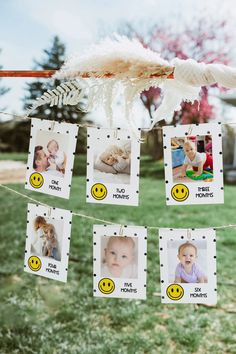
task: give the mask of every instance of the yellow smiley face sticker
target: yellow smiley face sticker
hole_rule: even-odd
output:
[[[184,289],[178,284],[173,284],[169,285],[166,291],[167,296],[172,300],[176,300],[175,301],[179,300],[183,297],[184,293]]]
[[[104,278],[99,281],[98,286],[99,290],[104,294],[110,294],[114,291],[115,287],[115,283],[111,279],[107,278]]]
[[[179,202],[185,201],[189,196],[189,190],[187,186],[182,184],[178,184],[174,186],[173,186],[171,190],[171,195],[173,199]]]
[[[94,199],[99,200],[103,200],[107,195],[107,189],[104,185],[100,183],[97,183],[93,185],[91,189],[91,194]]]
[[[28,260],[28,264],[29,268],[33,271],[39,271],[41,268],[41,260],[36,256],[31,256]]]
[[[43,183],[44,183],[44,179],[42,175],[40,173],[36,172],[32,174],[31,175],[29,179],[30,183],[33,188],[38,188],[42,187]]]

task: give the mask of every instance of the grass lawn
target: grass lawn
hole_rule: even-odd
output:
[[[78,217],[73,218],[70,256],[73,260],[69,261],[68,283],[65,284],[23,272],[27,204],[27,200],[0,188],[1,213],[0,218],[0,257],[1,261],[0,276],[0,353],[49,353],[88,354],[125,353],[129,354],[182,353],[236,353],[236,285],[235,258],[236,242],[235,229],[217,231],[218,305],[214,308],[208,308],[203,306],[174,304],[165,305],[160,303],[160,281],[157,230],[148,231],[148,276],[146,301],[97,298],[93,298],[92,241],[92,231],[93,221]],[[56,207],[64,208],[122,224],[130,224],[181,228],[218,226],[236,223],[236,188],[232,186],[225,186],[225,204],[208,206],[165,206],[164,181],[145,178],[141,179],[140,192],[141,202],[139,207],[128,207],[85,204],[85,177],[74,177],[70,201],[24,190],[23,184],[9,186],[40,201]]]

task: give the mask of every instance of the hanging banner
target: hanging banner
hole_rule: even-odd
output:
[[[159,238],[161,287],[162,303],[202,303],[215,305],[217,301],[216,263],[216,237],[215,230],[211,229],[159,229]]]
[[[134,226],[106,225],[94,225],[93,231],[94,259],[94,296],[103,297],[129,298],[142,299],[146,299],[147,246],[147,231],[145,227]]]
[[[27,226],[24,270],[29,273],[46,277],[52,279],[64,282],[67,282],[67,276],[69,252],[71,228],[72,212],[65,210],[54,208],[49,208],[44,206],[32,204],[28,204]]]
[[[221,123],[216,124],[199,124],[175,126],[169,126],[163,127],[164,160],[165,166],[166,200],[167,205],[200,204],[209,204],[224,203],[223,169],[222,154],[222,140]]]
[[[27,167],[26,181],[25,188],[28,189],[68,199],[70,192],[73,167],[76,144],[78,132],[78,126],[75,124],[61,123],[53,121],[32,118],[30,143],[29,148],[29,153]]]
[[[130,132],[126,130],[115,129],[88,128],[87,145],[87,202],[108,204],[129,205],[137,206],[139,201],[139,175],[140,153],[140,131],[137,131],[137,139],[134,138]]]

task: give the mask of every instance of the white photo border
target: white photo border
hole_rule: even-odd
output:
[[[147,227],[142,226],[112,225],[94,225],[93,230],[93,275],[94,279],[93,284],[93,288],[94,296],[98,297],[121,298],[142,299],[146,299],[147,273]],[[124,236],[122,235],[138,239],[138,278],[136,279],[104,278],[101,274],[101,240],[103,236],[107,237],[114,236]],[[99,283],[104,279],[109,279],[114,287],[111,293],[103,293],[99,288]]]
[[[140,139],[141,129],[137,128],[136,134],[137,138],[135,138],[133,133],[127,130],[119,128],[114,129],[100,128],[101,127],[93,128],[89,127],[87,130],[87,174],[86,197],[86,201],[90,203],[96,203],[120,205],[125,205],[138,206],[139,202],[139,186],[140,164]],[[131,161],[130,182],[129,184],[119,183],[120,184],[103,182],[102,177],[100,181],[94,181],[93,177],[94,175],[94,155],[93,142],[100,138],[103,142],[108,141],[131,140]],[[92,190],[96,185],[102,185],[106,193],[104,199],[95,199],[92,194]]]
[[[216,259],[216,234],[215,229],[175,229],[161,228],[159,231],[159,242],[160,264],[161,294],[161,303],[203,303],[213,305],[217,304],[217,282]],[[207,271],[208,283],[182,283],[181,284],[170,283],[168,269],[168,241],[172,240],[186,242],[197,241],[205,239],[207,247],[206,254],[207,252]],[[173,286],[183,287],[178,290],[182,296],[180,299],[172,299],[167,295],[168,287]]]
[[[25,188],[31,190],[67,199],[69,199],[70,193],[74,161],[75,152],[78,135],[79,125],[75,124],[58,122],[53,121],[34,118],[31,118],[31,128],[29,149],[29,153],[28,157],[26,177]],[[41,130],[42,131],[60,134],[63,134],[68,137],[68,148],[65,175],[61,177],[54,176],[50,174],[45,175],[35,171],[33,168],[34,151],[37,133]],[[41,178],[43,182],[42,186],[36,188],[31,185],[30,180],[31,176],[35,174],[40,174],[39,178]]]
[[[67,282],[68,265],[71,233],[72,215],[72,211],[65,210],[56,208],[52,208],[36,204],[29,203],[27,213],[27,222],[26,241],[25,250],[24,271],[32,274],[37,275],[56,280],[63,282]],[[33,226],[33,221],[36,216],[40,216],[47,217],[57,220],[63,220],[63,233],[61,255],[61,260],[59,261],[55,260],[51,258],[35,255],[31,250],[31,245]],[[30,261],[30,257],[37,257],[41,265],[39,270],[32,270],[29,265]]]
[[[213,123],[195,124],[172,126],[167,126],[163,127],[163,138],[164,158],[165,174],[166,196],[166,205],[207,204],[217,204],[224,203],[224,192],[223,171],[222,148],[222,137],[221,122]],[[194,183],[181,183],[181,179],[178,184],[173,182],[172,167],[171,144],[171,138],[188,136],[191,130],[190,136],[205,135],[212,135],[212,144],[214,177],[212,182],[198,181]],[[174,193],[174,188],[178,188],[178,187],[186,189],[187,198],[184,200],[177,200],[172,197],[172,190]]]

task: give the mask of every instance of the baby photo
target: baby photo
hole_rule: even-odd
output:
[[[147,230],[145,227],[124,225],[94,225],[93,230],[93,273],[94,296],[103,297],[129,298],[140,299],[146,299],[147,256]]]
[[[166,201],[166,205],[217,204],[224,203],[223,159],[222,158],[222,132],[220,122],[215,123],[193,124],[187,125],[163,126],[163,143],[164,155],[165,177]]]
[[[139,179],[140,157],[140,130],[136,130],[136,136],[128,130],[124,129],[90,128],[87,129],[87,172],[86,195],[86,202],[122,205],[132,205],[137,206],[139,202]]]
[[[160,272],[161,284],[161,298],[163,303],[203,303],[211,305],[216,304],[217,298],[216,265],[216,233],[214,229],[161,229],[159,231]]]
[[[35,118],[31,118],[31,132],[26,177],[25,188],[39,192],[59,197],[68,199],[70,194],[71,183],[76,145],[78,133],[78,126],[75,124],[55,122],[48,120],[43,120]]]
[[[53,220],[49,218],[45,218],[44,216],[37,216],[34,220],[34,228],[31,240],[31,252],[39,256],[48,257],[58,261],[62,260],[61,259],[61,244],[63,232],[63,222],[59,220]]]
[[[206,241],[203,240],[199,241],[187,241],[185,242],[170,240],[167,245],[168,249],[168,258],[169,280],[172,283],[207,283],[207,266],[206,261],[207,257],[206,248]]]
[[[207,182],[213,182],[213,167],[212,144],[212,135],[206,135],[204,136],[193,136],[177,137],[171,138],[172,171],[173,175],[173,183],[180,182],[186,183],[195,182],[201,180]]]
[[[94,181],[103,180],[104,182],[121,183],[127,184],[130,183],[131,159],[131,142],[126,140],[109,142],[105,143],[100,140],[96,142],[96,147],[94,150],[94,173],[93,175]]]
[[[70,242],[71,226],[72,214],[70,211],[57,208],[53,208],[29,203],[28,205],[26,238],[24,270],[29,273],[64,282],[67,282],[68,263]]]
[[[101,249],[102,253],[101,258],[101,275],[105,277],[124,278],[128,279],[133,278],[137,278],[137,267],[138,263],[137,256],[137,250],[138,240],[134,238],[130,237],[118,236],[112,236],[108,237],[102,237],[102,245]]]
[[[45,174],[49,174],[53,176],[60,177],[64,177],[66,166],[67,155],[65,151],[67,150],[66,137],[65,135],[44,131],[38,131],[36,138],[34,150],[33,169],[37,172]]]

